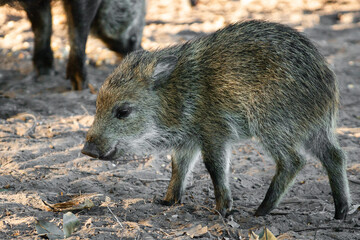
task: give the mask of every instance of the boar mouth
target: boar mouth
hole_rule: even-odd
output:
[[[102,160],[114,160],[114,157],[117,151],[117,148],[116,147],[112,149],[105,154],[101,156],[99,156],[99,159]]]
[[[151,159],[151,155],[147,155],[143,157],[138,157],[138,156],[134,154],[126,153],[122,148],[118,149],[117,144],[109,150],[104,154],[101,154],[101,152],[96,145],[92,142],[85,142],[85,144],[82,150],[81,151],[82,153],[89,156],[93,159],[97,159],[101,160],[110,161],[124,162],[137,161],[144,162]]]
[[[105,160],[113,160],[115,155],[117,151],[117,149],[116,147],[112,148],[107,152],[104,154],[101,153],[101,152],[95,143],[87,141],[81,151],[84,154],[96,159]]]

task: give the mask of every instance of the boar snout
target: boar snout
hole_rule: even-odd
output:
[[[117,150],[118,149],[114,148],[104,154],[102,153],[94,142],[85,142],[85,144],[82,150],[81,151],[82,153],[91,157],[100,159],[101,160],[113,160]]]
[[[89,156],[95,158],[99,158],[99,151],[95,143],[91,142],[85,142],[85,144],[82,150],[81,149],[81,153]]]

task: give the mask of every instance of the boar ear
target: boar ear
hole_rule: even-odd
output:
[[[168,55],[170,56],[164,56],[159,59],[155,65],[151,78],[153,86],[153,89],[155,89],[161,85],[162,83],[166,81],[173,71],[177,65],[178,59],[176,56]]]

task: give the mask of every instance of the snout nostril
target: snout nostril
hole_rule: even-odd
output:
[[[99,154],[98,150],[96,146],[93,142],[86,142],[82,150],[81,149],[81,153],[89,156],[95,158],[99,158]]]

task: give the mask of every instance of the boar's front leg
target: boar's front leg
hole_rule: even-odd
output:
[[[163,202],[164,204],[171,205],[175,203],[180,203],[184,190],[186,186],[186,178],[189,172],[190,172],[199,156],[200,152],[199,148],[195,147],[186,147],[182,146],[175,149],[172,155],[172,174],[170,182],[165,198]]]
[[[82,90],[86,79],[85,58],[86,59],[85,53],[85,49],[88,36],[90,29],[91,23],[95,16],[101,1],[99,0],[95,1],[85,0],[64,0],[64,7],[67,15],[67,19],[69,28],[70,50],[69,60],[67,66],[67,78],[71,80],[73,90]]]
[[[228,177],[229,173],[230,161],[230,147],[226,144],[215,143],[213,144],[206,144],[203,148],[202,154],[205,165],[211,177],[214,187],[215,196],[216,202],[216,210],[224,216],[231,211],[232,205],[232,200]]]
[[[36,4],[30,1],[25,1],[22,3],[29,19],[31,23],[34,34],[34,48],[33,63],[38,75],[45,75],[50,73],[53,66],[53,53],[50,45],[52,30],[52,21],[51,12],[50,1],[46,0],[41,0]]]

